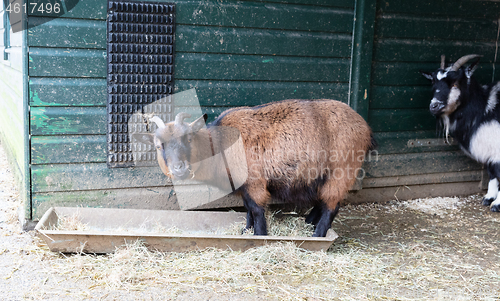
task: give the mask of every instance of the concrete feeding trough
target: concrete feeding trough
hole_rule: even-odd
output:
[[[302,248],[314,251],[327,250],[338,236],[331,228],[325,238],[307,237],[232,235],[219,234],[237,223],[244,224],[246,214],[234,212],[184,211],[152,210],[93,208],[53,207],[46,212],[35,228],[39,235],[46,243],[51,251],[67,253],[81,252],[90,253],[110,253],[115,251],[117,247],[140,240],[151,250],[180,252],[213,248],[239,250],[243,251],[253,247],[257,247],[276,242],[292,242]],[[79,224],[84,225],[83,230],[61,230],[56,228],[61,220],[69,218],[77,220]],[[171,231],[163,231],[174,227],[178,229],[179,233],[170,234]]]

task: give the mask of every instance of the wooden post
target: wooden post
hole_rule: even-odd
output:
[[[28,81],[29,83],[29,74],[28,35],[28,19],[27,14],[21,14],[22,18],[21,22],[22,24],[22,62],[21,62],[23,77],[22,89],[23,93],[23,121],[24,165],[24,178],[22,182],[24,186],[22,187],[21,192],[23,194],[22,198],[24,202],[22,212],[19,217],[24,230],[31,230],[36,225],[32,222],[32,210],[33,208],[31,190],[31,146],[30,123],[30,103]]]
[[[371,69],[373,48],[376,7],[376,0],[356,0],[354,12],[353,36],[352,40],[351,65],[349,95],[348,104],[368,122],[370,88],[371,82]],[[362,181],[358,180],[352,189],[355,190],[362,190]]]
[[[370,94],[371,76],[371,70],[373,47],[376,9],[376,0],[357,0],[355,4],[352,46],[350,81],[349,94],[349,105],[368,121],[368,115]]]

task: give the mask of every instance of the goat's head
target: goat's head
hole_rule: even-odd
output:
[[[191,115],[184,113],[180,113],[175,117],[175,121],[165,124],[157,115],[149,120],[154,122],[158,127],[154,134],[134,134],[133,136],[135,139],[145,143],[154,144],[157,152],[158,162],[164,174],[170,177],[174,177],[181,180],[188,178],[192,172],[191,162],[192,140],[194,136],[205,124],[206,114],[197,119],[191,123],[184,122],[185,117],[190,119]]]
[[[432,82],[433,97],[429,107],[431,113],[435,116],[446,116],[451,114],[460,106],[461,88],[465,88],[470,82],[471,77],[477,66],[481,55],[472,54],[464,56],[459,59],[451,66],[445,68],[445,57],[441,55],[441,65],[439,69],[431,73],[421,71],[421,74]],[[477,58],[477,59],[467,67],[463,67],[468,61]]]

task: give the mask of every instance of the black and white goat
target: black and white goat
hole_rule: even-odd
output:
[[[441,57],[441,67],[432,73],[421,72],[426,78],[432,81],[433,97],[430,104],[430,112],[443,122],[446,138],[450,135],[456,140],[464,152],[472,158],[486,166],[490,179],[487,193],[483,199],[483,205],[490,206],[492,212],[500,212],[500,196],[499,191],[500,169],[500,106],[499,102],[500,82],[482,86],[476,81],[473,75],[481,56],[473,54],[464,56],[456,61],[452,66],[446,68],[444,56]],[[476,58],[469,66],[463,67],[467,62]]]

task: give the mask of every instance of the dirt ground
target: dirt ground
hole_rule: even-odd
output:
[[[198,266],[183,272],[197,276],[184,281],[179,277],[176,281],[136,277],[134,281],[119,280],[117,285],[111,285],[112,281],[96,274],[93,266],[105,261],[109,257],[97,256],[53,254],[41,245],[32,232],[23,232],[15,217],[20,198],[14,187],[14,179],[3,150],[0,145],[0,300],[264,300],[492,300],[500,300],[500,237],[498,233],[500,214],[491,212],[481,205],[481,197],[439,198],[408,201],[390,201],[385,204],[370,204],[342,207],[332,227],[341,236],[327,253],[316,254],[293,250],[300,258],[316,258],[324,268],[299,265],[297,260],[276,263],[276,258],[251,278],[246,274],[240,274],[242,278],[229,280],[221,274],[227,274],[232,270],[220,270],[215,277],[213,271],[203,270],[203,260],[215,252],[194,254],[199,261]],[[218,264],[227,259],[230,263],[248,255],[248,252],[234,252],[225,250],[217,260]],[[167,255],[167,262],[179,262],[192,255]],[[308,271],[312,278],[296,278],[302,269]],[[114,256],[115,269],[126,269]],[[256,258],[254,265],[264,265],[262,258]]]
[[[26,232],[22,231],[21,226],[17,219],[17,211],[20,204],[18,191],[16,190],[14,176],[8,163],[4,150],[0,144],[0,300],[129,300],[166,300],[162,290],[153,288],[147,292],[94,288],[95,283],[88,279],[71,279],[55,270],[46,251],[38,246],[39,240],[35,236],[34,231]]]

